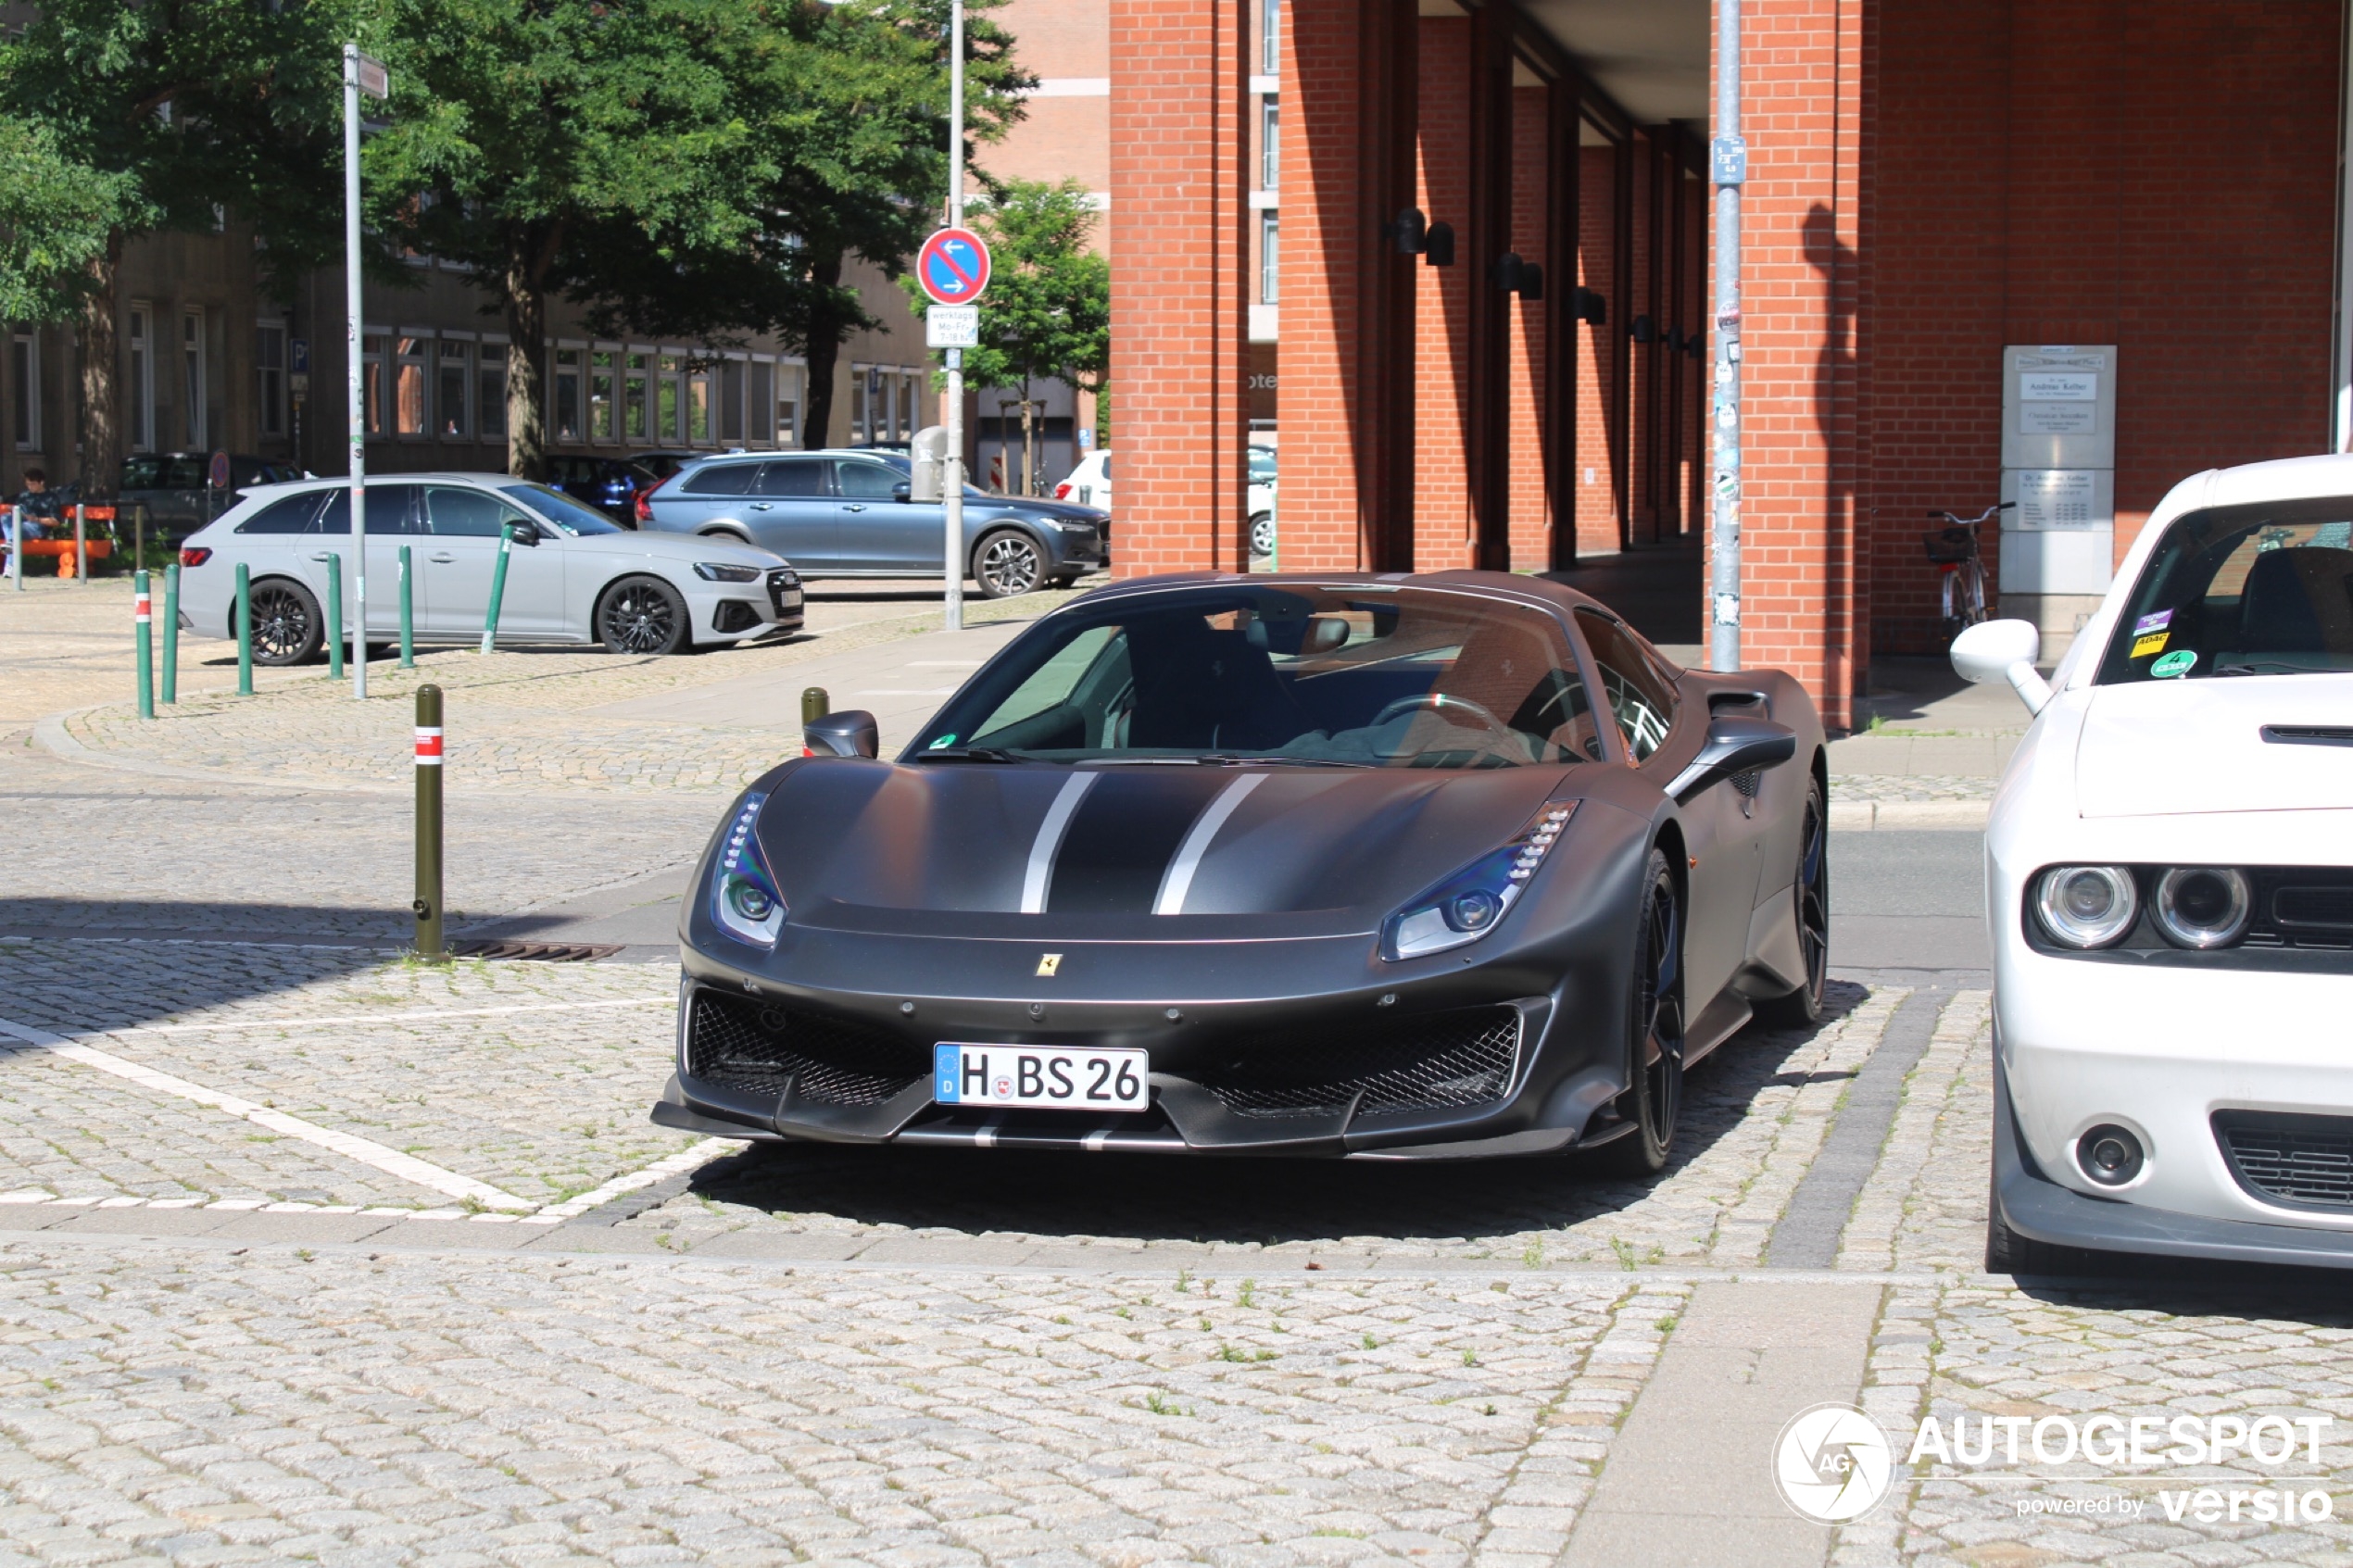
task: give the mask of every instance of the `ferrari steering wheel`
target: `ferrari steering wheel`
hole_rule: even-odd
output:
[[[1482,705],[1466,698],[1442,693],[1431,692],[1400,697],[1386,705],[1372,721],[1372,727],[1377,727],[1403,713],[1427,709],[1444,718],[1456,709],[1467,713],[1498,736],[1509,743],[1523,744],[1523,737]]]

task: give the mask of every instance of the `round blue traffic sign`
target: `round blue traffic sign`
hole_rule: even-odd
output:
[[[977,301],[985,290],[990,275],[990,258],[985,243],[970,230],[949,228],[935,232],[925,243],[917,257],[916,271],[920,285],[932,300],[942,305],[966,305]]]

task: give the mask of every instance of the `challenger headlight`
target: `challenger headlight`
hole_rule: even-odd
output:
[[[725,835],[712,884],[712,918],[723,930],[737,939],[757,946],[774,947],[786,915],[786,907],[753,835],[753,825],[767,797],[760,792],[748,795]]]
[[[1421,957],[1473,942],[1493,929],[1515,903],[1574,812],[1576,802],[1548,802],[1521,832],[1501,848],[1480,858],[1407,904],[1384,922],[1382,957],[1392,961]]]
[[[760,581],[763,574],[762,568],[725,563],[699,562],[693,567],[697,575],[707,581],[741,583]]]
[[[2103,947],[2121,939],[2132,928],[2138,915],[2138,892],[2133,874],[2128,868],[2113,866],[2059,866],[2043,872],[2037,881],[2032,903],[2040,923],[2051,938],[2064,946],[2081,949]]]
[[[2170,941],[2196,950],[2224,947],[2245,934],[2252,909],[2249,884],[2245,873],[2233,868],[2176,868],[2168,870],[2159,880],[2155,897],[2156,922]]]

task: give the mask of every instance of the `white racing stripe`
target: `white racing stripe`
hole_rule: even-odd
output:
[[[1238,776],[1215,797],[1194,822],[1167,868],[1153,906],[1154,915],[1180,914],[1199,865],[1214,837],[1244,798],[1268,776],[1260,772]]]
[[[1055,797],[1038,832],[1028,858],[1020,910],[1025,913],[1044,913],[1054,861],[1072,818],[1087,793],[1102,774],[1091,771],[1073,772]]]
[[[232,1114],[287,1135],[326,1148],[365,1165],[456,1198],[472,1200],[489,1209],[507,1210],[531,1210],[532,1203],[488,1185],[361,1137],[324,1128],[288,1114],[194,1083],[44,1031],[0,1020],[0,1032],[36,1047],[155,1090]]]

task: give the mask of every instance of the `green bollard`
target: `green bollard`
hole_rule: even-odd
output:
[[[404,546],[398,549],[398,583],[400,646],[399,669],[414,669],[412,569],[411,547]]]
[[[176,705],[179,601],[181,568],[176,561],[166,566],[160,701],[167,705]]]
[[[824,687],[812,686],[804,689],[801,695],[801,721],[804,727],[828,715],[830,711],[829,695]]]
[[[253,633],[249,566],[240,562],[235,571],[235,591],[234,627],[238,648],[238,695],[254,695],[253,671]]]
[[[331,679],[343,679],[345,671],[341,577],[341,558],[339,554],[330,553],[326,558],[329,569],[327,616],[328,620],[327,639]]]
[[[137,702],[139,717],[148,720],[155,718],[152,631],[152,612],[149,574],[142,568],[134,574],[134,617],[137,665]]]
[[[416,919],[416,949],[421,959],[430,962],[447,962],[444,936],[443,867],[443,693],[436,684],[421,685],[416,694],[415,741],[415,897],[412,907]]]
[[[501,529],[501,541],[496,562],[480,650],[481,654],[487,655],[495,652],[495,636],[500,615],[503,595],[513,543],[513,524]]]

